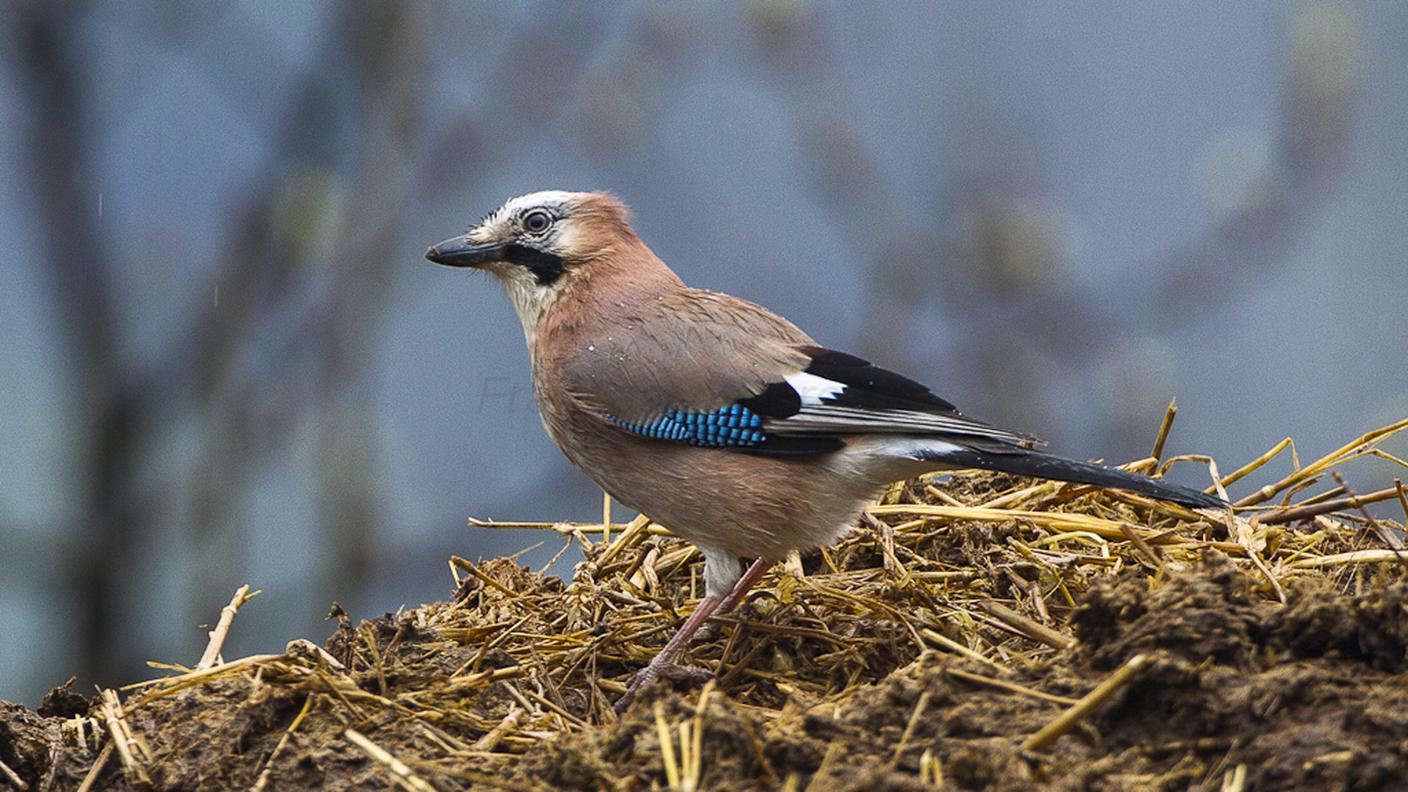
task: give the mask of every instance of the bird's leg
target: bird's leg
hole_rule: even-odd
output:
[[[776,562],[759,558],[754,561],[719,604],[714,615],[719,616],[730,614],[740,606],[748,593],[768,570],[774,566]],[[705,624],[699,631],[697,637],[703,640],[710,640],[717,635],[719,628],[716,623]]]
[[[726,614],[736,609],[751,588],[774,563],[760,558],[755,561],[725,596],[706,596],[656,656],[631,678],[626,692],[615,706],[617,713],[623,713],[629,706],[639,689],[660,677],[703,669],[686,669],[675,664],[691,641],[711,616]]]
[[[714,614],[723,598],[716,596],[706,596],[666,644],[648,664],[633,675],[628,684],[626,693],[619,699],[614,708],[618,714],[624,713],[640,688],[647,685],[664,674],[677,668],[676,662],[682,654],[695,634],[708,618]]]
[[[740,605],[747,594],[776,562],[758,558],[750,566],[720,603],[717,609],[717,615],[725,615],[732,612]]]

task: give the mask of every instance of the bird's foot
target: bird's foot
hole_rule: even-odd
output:
[[[697,644],[713,641],[722,634],[724,624],[717,620],[717,616],[726,616],[735,621],[743,621],[756,618],[757,614],[754,603],[750,602],[727,612],[720,610],[715,617],[706,623],[696,632],[692,642]]]
[[[622,715],[628,709],[638,692],[657,680],[664,680],[669,682],[701,684],[714,677],[714,672],[701,667],[681,665],[670,662],[659,662],[653,661],[635,673],[627,685],[627,690],[614,706],[617,716]]]
[[[697,643],[706,643],[711,641],[720,636],[722,629],[718,622],[710,621],[701,627],[695,634],[693,641]]]

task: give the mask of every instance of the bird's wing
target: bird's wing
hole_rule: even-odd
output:
[[[850,354],[809,345],[801,350],[809,357],[805,367],[787,376],[776,388],[781,399],[791,400],[794,393],[797,404],[789,414],[776,414],[764,422],[770,432],[786,435],[832,435],[880,433],[914,435],[939,435],[972,442],[995,441],[998,446],[1031,447],[1036,438],[1005,430],[963,415],[951,404],[935,395],[924,385]]]
[[[833,451],[843,446],[846,435],[879,433],[946,436],[961,441],[1003,447],[1031,445],[1029,438],[968,418],[920,384],[851,355],[823,348],[795,326],[758,306],[720,293],[686,290],[632,309],[609,331],[599,331],[575,345],[573,356],[561,368],[564,384],[578,401],[619,429],[652,439],[772,455],[805,455]]]

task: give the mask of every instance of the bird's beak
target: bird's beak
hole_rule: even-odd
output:
[[[426,258],[431,261],[443,265],[457,267],[476,267],[493,262],[503,260],[505,246],[499,243],[475,244],[466,236],[459,236],[439,243],[427,249]]]

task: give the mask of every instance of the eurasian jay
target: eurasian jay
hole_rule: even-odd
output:
[[[752,303],[725,294],[690,288],[632,231],[628,207],[607,193],[542,191],[511,199],[466,233],[428,248],[427,258],[439,264],[488,270],[503,284],[521,321],[531,361],[533,391],[545,428],[568,458],[617,501],[641,512],[697,545],[705,560],[705,597],[661,652],[633,678],[628,694],[674,666],[693,635],[713,613],[731,610],[770,566],[790,553],[833,543],[851,528],[866,505],[893,482],[935,470],[975,468],[1120,489],[1192,507],[1224,508],[1215,497],[1110,467],[1066,459],[1033,450],[1033,439],[966,416],[918,382],[819,344],[790,322]],[[740,559],[756,559],[744,575]]]

